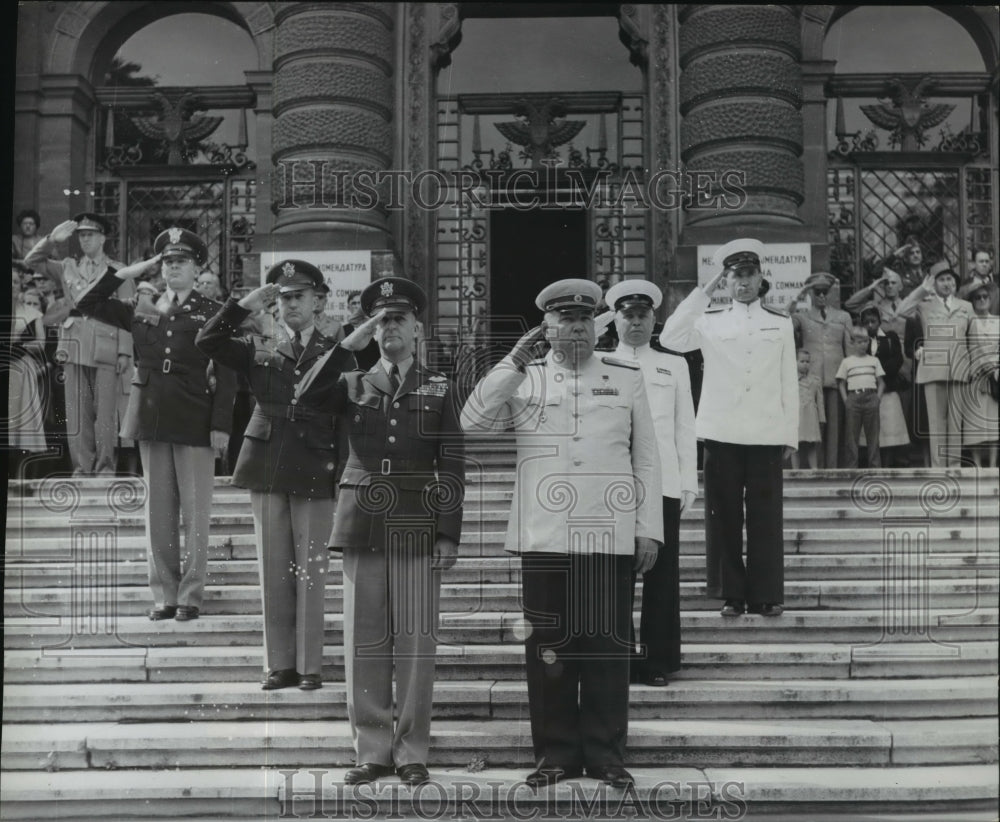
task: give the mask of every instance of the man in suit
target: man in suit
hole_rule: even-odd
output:
[[[116,424],[118,420],[118,378],[132,369],[132,339],[128,330],[81,316],[77,301],[85,291],[111,268],[120,269],[122,264],[107,257],[103,249],[109,228],[104,218],[90,212],[85,212],[58,225],[27,254],[26,263],[33,270],[46,273],[63,291],[60,336],[56,359],[63,364],[65,380],[67,439],[75,477],[115,473]],[[64,242],[75,234],[83,252],[80,258],[67,257],[60,261],[48,259],[56,244]],[[129,281],[121,283],[116,294],[121,299],[127,299],[134,294],[134,285]]]
[[[843,423],[842,404],[835,375],[845,355],[853,322],[848,312],[828,306],[828,295],[836,280],[828,273],[816,272],[807,279],[803,289],[792,302],[789,308],[795,333],[801,340],[801,347],[811,352],[810,372],[820,380],[823,388],[826,423],[824,434],[824,449],[820,467],[838,468]],[[797,302],[808,292],[811,297],[811,307],[796,309]]]
[[[121,435],[138,441],[147,487],[146,514],[150,584],[156,605],[147,613],[151,620],[175,619],[183,621],[199,618],[207,572],[207,550],[216,452],[223,453],[229,437],[236,377],[229,368],[214,367],[214,388],[210,382],[210,359],[195,346],[196,333],[221,306],[193,289],[199,266],[208,255],[204,242],[190,231],[175,227],[162,232],[154,241],[155,257],[119,270],[110,269],[77,301],[80,312],[132,333],[136,355],[135,376]],[[135,279],[161,261],[166,290],[153,304],[149,298],[122,301],[111,297],[126,280]],[[180,522],[183,516],[185,541],[181,547]]]
[[[335,341],[324,336],[314,325],[314,310],[324,281],[318,268],[301,260],[282,260],[268,271],[265,284],[237,301],[232,297],[198,334],[195,342],[204,353],[246,378],[256,400],[231,483],[250,490],[262,593],[266,666],[263,690],[295,686],[309,691],[322,687],[325,587],[328,565],[327,539],[334,512],[334,474],[336,466],[334,416],[320,407],[332,398],[335,383],[315,384],[308,405],[293,396],[300,379],[321,355],[333,348]],[[236,339],[244,320],[272,303],[277,298],[279,303],[279,323],[274,337],[253,336]]]
[[[961,413],[957,405],[957,384],[968,380],[966,341],[969,322],[974,313],[971,303],[955,296],[959,277],[948,262],[942,261],[933,265],[925,281],[904,300],[899,312],[903,316],[913,316],[916,321],[915,336],[911,341],[916,368],[915,384],[922,389],[926,407],[930,467],[958,467],[961,457]]]
[[[624,766],[628,719],[633,573],[644,574],[653,566],[663,537],[660,464],[652,418],[639,365],[609,356],[595,357],[594,310],[602,296],[600,287],[591,280],[569,279],[550,284],[535,298],[545,323],[523,335],[510,352],[478,384],[463,409],[461,419],[466,431],[499,432],[513,426],[517,431],[518,464],[505,550],[521,555],[527,677],[530,720],[536,768],[525,780],[535,789],[584,774],[616,787],[629,787],[634,779]],[[533,347],[545,338],[553,348],[543,359],[532,359]]]
[[[453,384],[442,374],[424,367],[412,354],[418,315],[426,306],[426,296],[420,286],[404,278],[386,277],[375,281],[362,292],[362,309],[370,317],[322,358],[299,383],[298,402],[340,414],[340,423],[346,427],[349,448],[329,547],[343,552],[344,596],[344,649],[348,710],[358,765],[345,773],[346,784],[368,783],[396,772],[404,783],[414,786],[429,781],[428,759],[441,573],[455,563],[461,531],[464,490],[464,453]],[[351,370],[354,352],[363,351],[374,336],[381,358],[369,371]]]
[[[705,364],[702,392],[696,418],[696,433],[704,442],[704,491],[705,495],[707,587],[709,596],[724,600],[722,616],[735,617],[749,611],[771,617],[783,613],[783,457],[797,449],[799,400],[794,333],[791,321],[786,315],[761,303],[763,244],[752,238],[732,240],[717,251],[713,259],[720,272],[702,288],[695,288],[666,321],[660,336],[660,344],[680,352],[700,346]],[[714,290],[724,276],[728,278],[732,304],[707,311]],[[743,524],[747,531],[746,564],[743,559]]]
[[[684,357],[653,349],[650,344],[656,310],[662,302],[662,293],[656,285],[644,280],[628,279],[611,286],[604,297],[613,312],[619,342],[614,356],[640,365],[649,401],[659,450],[662,481],[664,539],[655,564],[643,577],[643,594],[639,635],[643,650],[632,659],[632,681],[655,686],[666,686],[669,674],[679,670],[681,653],[679,543],[680,516],[692,506],[698,492],[695,416],[688,365]]]

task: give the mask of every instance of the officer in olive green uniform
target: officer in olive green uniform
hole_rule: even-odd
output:
[[[111,269],[77,300],[80,312],[132,333],[136,356],[135,374],[121,436],[137,440],[148,487],[146,515],[149,544],[149,579],[156,606],[148,614],[151,620],[199,618],[207,572],[207,550],[216,452],[223,452],[230,434],[236,375],[226,367],[214,367],[214,388],[210,378],[210,358],[195,347],[195,335],[221,305],[193,290],[196,275],[208,252],[204,242],[190,231],[172,227],[161,233],[154,242],[155,258],[116,271]],[[161,260],[167,288],[153,306],[146,300],[117,301],[111,297],[126,279],[134,279]],[[183,514],[185,536],[182,549],[179,530]]]
[[[318,407],[331,398],[335,382],[315,383],[309,405],[295,398],[295,390],[303,374],[336,343],[315,328],[314,311],[323,282],[322,273],[310,263],[287,259],[269,269],[266,284],[237,301],[231,297],[195,340],[200,350],[246,377],[256,400],[233,476],[233,485],[250,489],[263,600],[264,642],[267,670],[262,688],[268,690],[296,685],[307,691],[321,687],[325,587],[328,565],[327,539],[334,512],[335,431],[333,414]],[[234,338],[246,317],[274,301],[279,298],[279,320],[274,337]]]

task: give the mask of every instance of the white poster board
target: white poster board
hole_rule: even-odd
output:
[[[295,251],[269,252],[261,254],[261,283],[272,266],[283,260],[290,259],[302,260],[316,266],[322,273],[330,291],[324,313],[343,324],[350,318],[347,303],[350,292],[363,290],[372,280],[371,250],[331,250],[329,251]]]
[[[765,243],[765,256],[762,262],[763,277],[770,282],[771,287],[763,302],[787,313],[790,302],[801,290],[811,271],[811,247],[809,243]],[[712,262],[713,255],[722,245],[698,246],[697,278],[699,286],[704,286],[718,273],[718,269]],[[712,298],[712,306],[728,305],[731,301],[726,280],[723,279]]]

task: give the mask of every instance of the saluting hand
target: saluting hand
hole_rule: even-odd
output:
[[[50,239],[56,242],[64,242],[70,238],[78,227],[78,223],[73,220],[68,220],[59,224],[53,228],[49,235]]]
[[[714,292],[725,275],[725,269],[721,269],[704,287],[704,292],[707,297],[711,298]]]
[[[115,276],[124,280],[137,279],[145,272],[159,264],[162,258],[162,254],[158,254],[149,259],[136,262],[128,266],[123,267],[115,272]]]
[[[386,312],[386,308],[383,308],[355,329],[339,343],[340,347],[346,350],[357,352],[362,350],[370,343],[373,338],[379,322]]]
[[[637,536],[635,539],[635,555],[634,566],[636,573],[640,575],[651,569],[654,565],[658,556],[658,545],[656,541],[650,538]]]
[[[545,338],[546,324],[544,323],[532,329],[523,335],[515,344],[510,353],[510,357],[514,360],[518,367],[522,367],[535,358],[534,346]]]
[[[238,304],[243,308],[253,313],[255,313],[271,305],[277,298],[279,294],[279,286],[275,283],[268,283],[253,290],[240,299]]]

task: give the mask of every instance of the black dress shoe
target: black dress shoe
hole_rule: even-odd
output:
[[[153,621],[157,621],[171,619],[175,618],[177,611],[177,606],[171,605],[168,605],[154,608],[147,612],[148,618]]]
[[[344,783],[348,785],[353,785],[370,783],[375,781],[382,777],[391,775],[395,773],[395,768],[391,765],[383,765],[376,763],[365,763],[361,765],[350,769],[345,774]]]
[[[538,768],[526,777],[525,781],[532,789],[537,790],[555,784],[560,781],[568,779],[576,778],[582,775],[582,769],[578,767],[543,766]]]
[[[725,617],[733,617],[741,615],[745,612],[744,602],[740,600],[727,600],[720,611],[720,614]]]
[[[186,621],[198,619],[200,614],[198,606],[186,606],[182,605],[177,607],[175,619],[177,621]]]
[[[397,767],[396,772],[403,783],[411,786],[415,786],[426,783],[430,781],[430,777],[426,766],[420,763],[411,763]]]
[[[783,612],[783,606],[779,604],[766,603],[762,605],[761,604],[759,612],[762,616],[769,617],[781,616]]]
[[[277,669],[269,672],[262,683],[262,690],[275,690],[294,686],[299,684],[300,680],[298,673],[293,669]]]
[[[322,688],[322,680],[320,675],[316,674],[305,674],[298,677],[298,687],[302,690],[314,690]]]
[[[653,670],[649,671],[640,672],[639,679],[640,683],[650,686],[657,687],[665,687],[670,683],[667,677],[663,672]]]
[[[634,785],[634,778],[624,767],[611,765],[589,767],[586,770],[587,776],[610,785],[615,788],[625,788]]]

